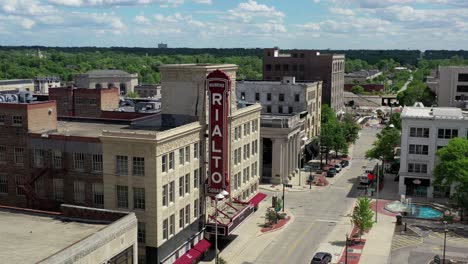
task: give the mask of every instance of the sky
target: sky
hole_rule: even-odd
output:
[[[156,47],[158,43],[166,43],[171,47],[208,48],[261,48],[277,46],[284,49],[423,49],[468,49],[468,0],[0,0],[0,45],[95,46]]]

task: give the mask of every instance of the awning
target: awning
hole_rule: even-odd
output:
[[[211,245],[211,243],[205,239],[203,239],[199,241],[193,248],[201,253],[203,253],[207,251]]]
[[[177,259],[174,263],[175,264],[192,264],[196,263],[198,258],[200,257],[202,253],[194,249],[190,249],[189,251]]]
[[[253,197],[252,198],[252,199],[248,202],[254,206],[257,206],[261,201],[265,199],[267,195],[259,192],[260,193],[258,193]]]

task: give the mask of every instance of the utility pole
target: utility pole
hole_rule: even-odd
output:
[[[345,248],[345,264],[348,264],[348,234],[346,233]]]
[[[442,263],[446,263],[445,259],[446,249],[446,238],[448,230],[447,227],[447,221],[443,221],[444,225],[444,240],[443,255]]]
[[[312,182],[312,167],[310,167],[309,173],[310,171],[309,178],[309,185],[311,186],[309,186],[311,190]]]
[[[378,208],[379,192],[379,185],[380,179],[379,181],[380,175],[380,168],[378,162],[377,165],[377,184],[376,189],[377,193],[376,200],[375,219],[376,224],[377,223],[378,215]]]
[[[285,187],[284,178],[283,181],[283,189],[282,200],[283,204],[282,208],[283,206],[282,210],[284,213],[285,209]]]

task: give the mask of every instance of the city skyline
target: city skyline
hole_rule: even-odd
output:
[[[462,49],[468,39],[467,35],[468,3],[460,0],[383,0],[378,2],[369,0],[305,0],[297,1],[293,4],[275,0],[254,0],[231,1],[209,0],[11,0],[0,0],[0,45],[89,46],[101,46],[156,47],[159,42],[168,43],[169,47],[209,48],[223,48],[242,47],[246,48],[279,46],[283,48],[350,49]]]

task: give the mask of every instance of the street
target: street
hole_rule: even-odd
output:
[[[286,193],[285,206],[294,216],[295,220],[286,227],[271,243],[260,252],[253,263],[308,263],[319,248],[320,244],[325,242],[329,242],[341,245],[344,241],[327,241],[327,237],[333,230],[338,222],[349,213],[357,195],[362,192],[352,185],[357,182],[357,176],[362,173],[362,168],[367,162],[364,156],[366,150],[370,148],[375,139],[375,135],[380,130],[373,128],[366,128],[361,131],[361,135],[355,145],[351,155],[352,161],[349,167],[340,173],[333,179],[334,183],[330,185],[317,190],[302,192],[290,192]],[[243,256],[239,255],[235,263],[247,263],[242,260]],[[280,195],[279,193],[264,191],[270,196],[275,194]],[[335,255],[333,259],[336,260],[339,256]],[[343,240],[345,234],[342,234]]]

